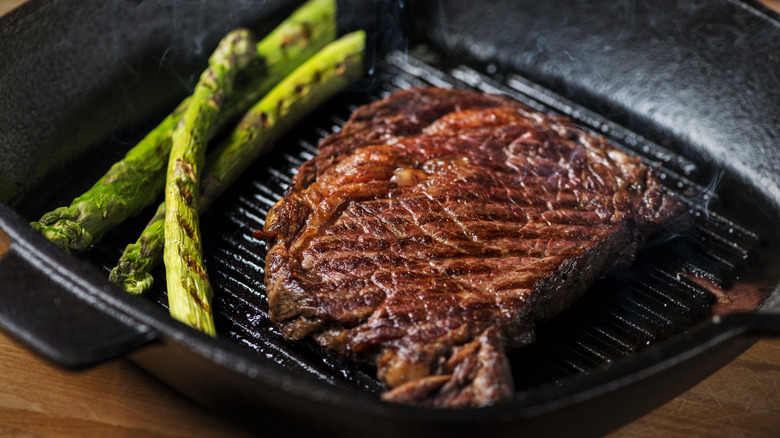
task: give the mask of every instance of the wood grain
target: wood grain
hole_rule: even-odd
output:
[[[0,15],[7,13],[7,12],[16,7],[20,4],[24,2],[23,0],[0,0]]]
[[[4,258],[3,257],[8,251],[10,247],[11,241],[9,236],[1,229],[0,230],[0,259]]]
[[[126,359],[121,359],[78,373],[61,370],[41,360],[3,334],[0,334],[0,356],[3,360],[0,375],[0,436],[7,437],[193,437],[228,437],[243,438],[251,435],[165,386]]]
[[[71,438],[76,437],[206,437],[245,438],[254,435],[175,392],[125,359],[119,359],[83,372],[69,372],[50,366],[0,332],[0,348],[3,370],[0,374],[0,436]],[[675,436],[696,437],[776,437],[780,431],[780,338],[761,341],[722,369],[690,390],[638,420],[610,434],[609,438],[637,438]]]
[[[61,370],[41,360],[0,332],[0,436],[19,437],[213,437],[240,438],[255,436],[178,394],[125,359],[119,359],[83,372],[75,373]],[[673,400],[638,420],[610,434],[610,438],[635,438],[677,436],[694,437],[780,437],[780,338],[761,341],[715,374]],[[0,15],[20,4],[22,0],[0,0]],[[780,0],[764,0],[764,4],[780,13]]]
[[[761,2],[770,8],[780,13],[780,0],[761,0]]]
[[[688,391],[647,415],[610,435],[611,438],[625,437],[634,438],[674,436],[697,437],[780,437],[780,339],[767,339],[759,342],[726,366]]]

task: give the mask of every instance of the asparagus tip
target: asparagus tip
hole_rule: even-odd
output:
[[[154,281],[154,277],[150,274],[145,272],[139,273],[137,271],[133,274],[129,274],[126,272],[121,272],[118,266],[111,270],[109,276],[109,280],[122,288],[127,292],[134,295],[143,295],[150,289]]]
[[[82,251],[91,245],[93,238],[81,224],[68,219],[62,219],[50,224],[43,222],[31,222],[30,226],[49,240],[62,249],[69,252],[78,252]]]

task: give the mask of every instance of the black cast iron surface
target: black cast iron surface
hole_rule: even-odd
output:
[[[749,346],[756,334],[780,333],[780,324],[771,304],[761,312],[710,318],[714,297],[683,273],[693,273],[725,287],[751,278],[777,290],[777,176],[778,98],[778,21],[750,3],[714,2],[599,3],[567,2],[565,8],[527,2],[489,2],[484,14],[474,15],[469,2],[342,4],[342,14],[375,30],[370,76],[302,123],[294,136],[285,137],[271,155],[256,164],[203,218],[207,266],[215,286],[219,340],[210,339],[166,318],[164,289],[158,287],[146,301],[127,297],[104,280],[121,249],[145,223],[144,215],[118,228],[79,260],[58,251],[26,227],[26,222],[83,190],[119,156],[174,103],[165,71],[195,71],[204,54],[192,49],[194,40],[173,32],[169,39],[170,59],[152,50],[163,37],[138,37],[127,26],[151,20],[165,36],[165,21],[175,18],[192,32],[220,7],[208,2],[139,4],[114,2],[125,14],[91,1],[72,12],[67,2],[32,2],[28,15],[17,14],[7,28],[12,40],[25,42],[27,28],[75,15],[111,27],[122,44],[97,47],[136,67],[157,63],[157,80],[134,70],[123,94],[135,96],[99,116],[89,104],[123,76],[121,68],[91,84],[79,79],[73,105],[59,108],[60,100],[44,98],[63,79],[53,78],[30,96],[32,115],[49,110],[53,126],[35,133],[15,112],[19,98],[0,110],[12,129],[0,138],[3,173],[13,184],[3,183],[3,200],[14,203],[15,211],[1,205],[0,226],[12,239],[11,251],[0,261],[2,327],[60,364],[78,367],[155,342],[129,355],[132,359],[187,395],[266,429],[317,426],[340,434],[425,435],[433,432],[515,434],[519,432],[599,434],[622,425],[696,383]],[[370,371],[342,363],[307,343],[286,343],[268,321],[262,279],[264,244],[251,234],[262,226],[267,209],[280,197],[296,168],[315,153],[318,140],[337,129],[357,106],[411,85],[471,87],[511,95],[539,109],[566,114],[658,167],[668,187],[688,205],[695,225],[676,235],[660,235],[641,254],[634,269],[602,279],[587,297],[561,316],[539,327],[539,344],[512,354],[517,389],[515,401],[489,408],[452,412],[394,406],[379,402],[375,393],[383,389]],[[223,29],[244,21],[268,28],[290,4],[269,2],[262,13],[242,2],[233,2],[244,14],[226,14],[197,36],[199,41],[215,40]],[[96,38],[92,31],[73,24],[60,31],[69,37],[76,57],[88,65],[101,64],[72,42]],[[47,152],[71,163],[58,170],[33,158]],[[49,53],[65,65],[64,78],[78,77],[80,69]],[[22,68],[4,67],[4,82],[24,73]],[[383,51],[398,46],[411,48],[413,57]],[[61,123],[83,113],[92,115],[65,129]],[[5,88],[0,90],[9,99],[27,92]],[[398,32],[408,24],[411,40],[398,39]],[[25,66],[41,55],[35,51],[22,60]],[[400,20],[414,7],[416,20]],[[18,46],[0,48],[20,56]],[[87,133],[84,124],[101,128]]]
[[[203,217],[205,255],[216,296],[214,306],[220,334],[257,353],[316,376],[329,383],[347,384],[373,392],[383,389],[370,373],[339,361],[307,342],[291,343],[284,340],[269,320],[263,277],[266,243],[253,235],[253,231],[262,229],[268,209],[282,196],[298,167],[316,154],[318,140],[340,128],[356,106],[376,100],[392,92],[413,86],[477,87],[485,91],[506,93],[543,111],[572,114],[583,126],[606,133],[612,140],[656,168],[667,186],[688,206],[695,225],[678,233],[664,232],[651,241],[632,269],[617,273],[599,282],[590,294],[565,315],[542,327],[540,341],[533,347],[514,353],[515,375],[519,388],[533,387],[583,373],[625,357],[709,319],[715,296],[684,276],[685,272],[708,278],[728,288],[740,275],[757,276],[758,272],[745,272],[760,236],[740,224],[718,214],[714,204],[720,202],[720,191],[688,179],[695,174],[705,183],[721,176],[630,132],[589,111],[543,90],[528,89],[529,83],[514,75],[505,76],[506,85],[461,64],[447,73],[399,52],[392,52],[370,79],[358,85],[302,123],[294,134],[281,141],[274,152],[252,167],[241,181]],[[82,255],[108,275],[129,236],[122,228]],[[164,269],[155,271],[157,281],[149,298],[165,308]],[[732,208],[738,211],[753,211],[755,206],[748,202]],[[752,222],[755,228],[771,227],[771,218],[752,218],[767,222],[764,226]],[[131,237],[146,218],[142,215],[138,224],[129,225]],[[669,224],[670,229],[679,230],[679,224]]]

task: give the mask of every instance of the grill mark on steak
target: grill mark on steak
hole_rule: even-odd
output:
[[[321,142],[318,155],[302,165],[282,199],[269,212],[263,234],[271,236],[265,278],[271,318],[291,340],[312,336],[323,348],[358,362],[376,364],[378,377],[390,388],[381,396],[387,401],[444,407],[482,406],[510,398],[514,390],[504,348],[517,348],[534,341],[534,322],[554,316],[583,294],[599,274],[629,264],[648,235],[682,213],[682,206],[664,191],[650,169],[637,158],[627,156],[602,139],[579,130],[568,119],[540,114],[509,98],[461,90],[418,88],[398,92],[380,101],[358,108],[342,129]]]

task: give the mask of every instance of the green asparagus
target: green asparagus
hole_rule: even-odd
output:
[[[137,241],[127,245],[116,266],[110,271],[109,280],[118,285],[131,294],[142,295],[152,287],[154,279],[150,272],[162,263],[164,240],[165,203],[163,200],[158,207],[155,213],[146,226]],[[199,206],[203,207],[203,198]]]
[[[167,206],[164,225],[165,242],[163,257],[166,269],[169,310],[174,318],[211,335],[216,335],[211,308],[212,291],[202,259],[199,218],[197,210],[200,199],[200,176],[205,158],[206,146],[214,128],[214,124],[226,96],[232,92],[233,83],[240,68],[253,60],[257,53],[250,32],[241,29],[231,32],[222,40],[209,61],[209,66],[201,76],[189,104],[172,136],[172,146],[168,162],[164,193]]]
[[[363,75],[363,56],[365,41],[365,32],[357,31],[344,36],[327,46],[316,55],[302,65],[280,83],[264,98],[250,109],[227,139],[218,146],[212,154],[213,160],[209,160],[204,174],[202,199],[204,206],[208,206],[232,184],[257,157],[269,149],[271,144],[312,110]]]
[[[365,36],[364,32],[354,32],[329,45],[283,80],[264,98],[249,110],[229,136],[209,155],[202,179],[202,191],[200,211],[204,211],[257,157],[269,149],[278,138],[308,113],[348,85],[362,76],[363,68],[362,60]],[[132,293],[139,294],[146,292],[154,282],[150,271],[160,262],[164,238],[160,224],[164,216],[165,204],[161,204],[152,220],[135,243],[128,245],[117,266],[111,271],[110,280]]]
[[[133,148],[87,191],[72,201],[71,206],[63,206],[43,215],[38,222],[32,222],[31,226],[67,252],[80,252],[100,240],[105,233],[128,218],[138,213],[152,203],[163,189],[167,161],[171,146],[171,136],[182,114],[190,104],[188,97],[153,130]],[[305,60],[336,38],[335,16],[336,12],[335,0],[310,0],[284,21],[257,45],[258,60],[254,64],[260,64],[261,68],[248,68],[246,84],[227,100],[216,123],[218,127],[242,114],[261,97]]]

